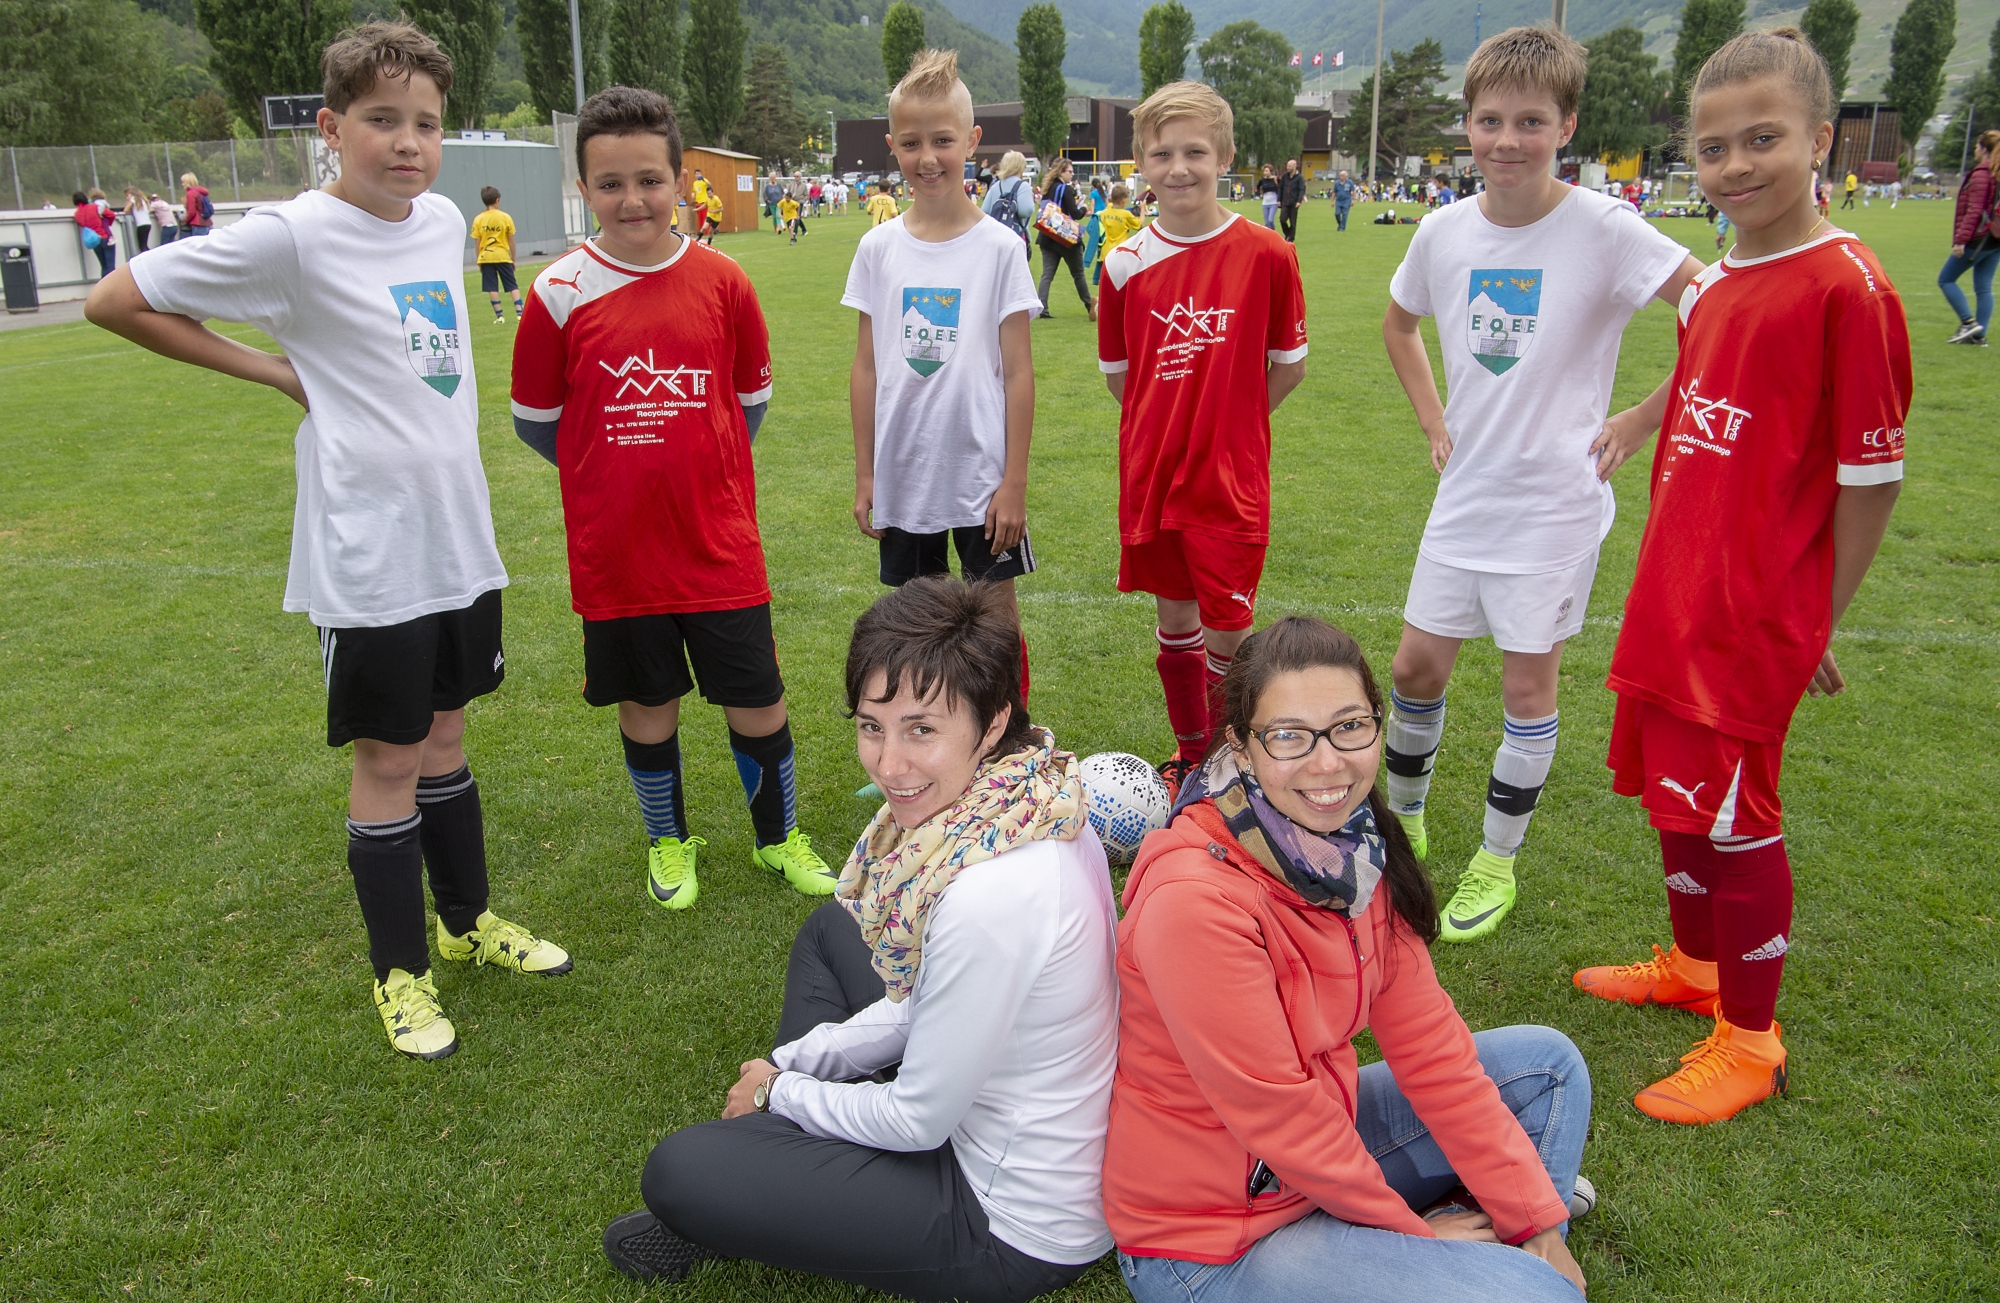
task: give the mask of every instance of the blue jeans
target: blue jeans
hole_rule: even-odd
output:
[[[1961,321],[1976,319],[1974,313],[1957,282],[1968,269],[1972,270],[1977,309],[1976,321],[1983,331],[1992,319],[1994,303],[1992,288],[1996,267],[2000,262],[2000,242],[1986,240],[1984,247],[1975,252],[1968,246],[1969,257],[1948,256],[1939,274],[1938,283],[1949,303]]]
[[[1498,1244],[1439,1240],[1358,1226],[1317,1211],[1260,1239],[1234,1263],[1218,1265],[1118,1254],[1124,1281],[1137,1303],[1401,1303],[1578,1303],[1576,1289],[1546,1262],[1520,1249]],[[1556,1188],[1566,1197],[1574,1188],[1588,1129],[1591,1093],[1588,1071],[1580,1053],[1563,1033],[1544,1027],[1525,1025],[1493,1029],[1473,1036],[1480,1061],[1539,1154]],[[1402,1094],[1385,1062],[1361,1068],[1355,1127],[1391,1186],[1414,1209],[1423,1210],[1459,1184],[1442,1151]]]
[[[1339,231],[1346,231],[1350,210],[1350,205],[1344,204],[1335,204],[1335,210]]]

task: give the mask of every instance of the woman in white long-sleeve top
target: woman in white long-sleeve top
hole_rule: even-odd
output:
[[[1116,1046],[1115,910],[1105,856],[1086,819],[1076,760],[1030,723],[1019,692],[1019,629],[995,588],[925,577],[884,596],[857,622],[845,674],[863,767],[888,798],[847,861],[837,895],[809,918],[791,950],[777,1049],[744,1065],[721,1120],[673,1132],[654,1149],[641,1182],[647,1208],[611,1223],[604,1244],[613,1266],[640,1279],[677,1279],[710,1252],[813,1273],[914,1298],[1004,1303],[1032,1298],[1072,1282],[1112,1245],[1102,1216],[1100,1172]]]

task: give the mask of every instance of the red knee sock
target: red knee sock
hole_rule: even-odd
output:
[[[1663,830],[1659,832],[1674,942],[1682,953],[1695,960],[1713,963],[1716,959],[1714,901],[1720,874],[1714,862],[1718,857],[1710,839],[1700,835]]]
[[[1753,1032],[1770,1029],[1791,931],[1794,896],[1792,873],[1781,837],[1715,844],[1713,852],[1718,881],[1711,894],[1722,1015],[1734,1026]]]
[[[1020,640],[1020,683],[1022,703],[1025,708],[1028,703],[1030,688],[1030,674],[1028,648],[1024,633]]]
[[[1196,761],[1207,751],[1209,714],[1205,698],[1203,642],[1199,629],[1183,634],[1169,634],[1162,630],[1155,630],[1160,649],[1156,658],[1156,667],[1164,690],[1168,719],[1176,738],[1179,757]]]
[[[1204,668],[1204,678],[1208,731],[1211,737],[1220,733],[1224,724],[1225,710],[1221,686],[1234,657],[1221,655],[1209,649],[1205,653]]]

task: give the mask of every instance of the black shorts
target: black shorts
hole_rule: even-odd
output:
[[[483,292],[494,293],[503,288],[509,292],[517,292],[515,263],[479,263]]]
[[[400,746],[423,742],[431,730],[433,713],[458,710],[475,698],[495,691],[504,679],[501,591],[496,588],[478,596],[469,607],[427,615],[391,626],[319,629],[327,694],[327,744],[337,748],[362,737]]]
[[[962,575],[967,581],[1015,579],[1032,572],[1038,567],[1027,534],[1016,547],[996,555],[990,551],[982,526],[964,526],[928,534],[913,533],[889,526],[880,542],[880,581],[896,587],[922,575],[950,574],[947,542],[955,545]]]
[[[784,691],[777,660],[769,603],[733,610],[635,616],[583,622],[585,665],[584,699],[594,707],[628,701],[655,708],[689,693],[699,683],[702,697],[712,705],[750,709],[772,706],[782,700]]]

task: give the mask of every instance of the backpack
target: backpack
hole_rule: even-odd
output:
[[[98,231],[92,228],[86,227],[82,229],[82,243],[86,249],[95,250],[103,245],[104,240]]]
[[[1007,179],[1012,188],[1004,191],[999,204],[989,215],[1026,242],[1029,238],[1028,228],[1018,212],[1017,199],[1019,187],[1025,183],[1018,176]]]
[[[209,195],[205,193],[200,197],[199,206],[199,215],[205,221],[212,221],[214,213],[214,207]]]

